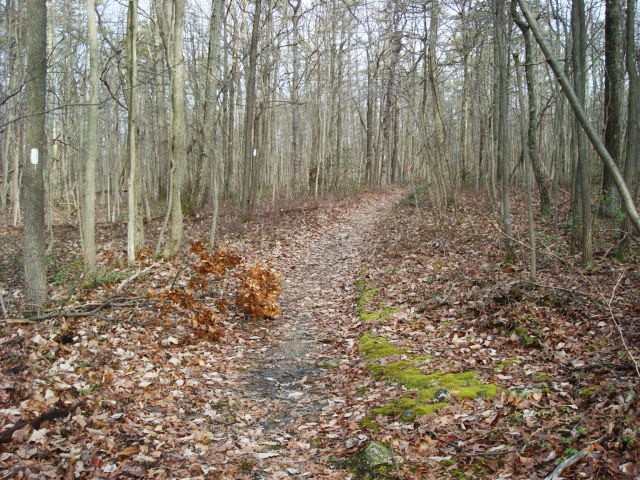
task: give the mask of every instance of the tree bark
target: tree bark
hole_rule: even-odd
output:
[[[46,244],[45,239],[44,170],[47,159],[47,143],[45,127],[47,60],[46,42],[47,24],[47,8],[45,0],[28,0],[26,13],[28,37],[27,54],[27,73],[24,144],[22,198],[24,225],[23,241],[24,251],[25,298],[25,306],[29,309],[33,308],[37,310],[48,300],[45,256]]]
[[[522,145],[522,162],[526,185],[527,213],[529,231],[530,253],[530,276],[532,281],[535,281],[537,274],[537,263],[535,233],[535,226],[533,213],[532,188],[530,165],[532,166],[529,134],[531,128],[526,125],[524,112],[525,104],[522,82],[522,76],[518,53],[513,53],[516,73],[516,81],[519,104],[521,113],[520,116],[520,126]],[[529,122],[533,121],[537,121],[537,116],[532,119],[529,115]]]
[[[575,227],[579,237],[580,245],[582,249],[582,260],[583,266],[587,267],[591,266],[593,254],[591,220],[592,216],[591,209],[590,166],[584,134],[580,128],[579,120],[574,118],[574,135],[577,155],[575,185],[575,204],[577,208],[574,214],[579,220]],[[584,0],[572,0],[572,48],[573,84],[578,102],[584,109],[586,97],[585,91],[586,73],[586,33]]]

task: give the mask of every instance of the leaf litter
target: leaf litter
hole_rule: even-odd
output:
[[[122,261],[123,232],[112,229],[100,260],[118,275],[83,288],[61,281],[51,285],[59,310],[37,322],[4,320],[1,337],[0,424],[7,441],[0,443],[0,478],[217,478],[221,479],[346,478],[544,478],[571,458],[576,462],[562,471],[562,478],[636,478],[638,474],[638,380],[611,319],[619,323],[634,356],[640,339],[637,258],[618,265],[607,256],[604,242],[594,269],[584,274],[576,266],[578,259],[547,222],[540,226],[539,276],[528,280],[525,245],[520,245],[519,260],[507,265],[501,257],[501,236],[491,209],[474,193],[463,194],[448,224],[424,208],[419,216],[400,191],[392,191],[258,215],[257,221],[235,230],[229,226],[222,255],[209,254],[200,242],[175,261],[156,261],[148,254],[140,262],[138,278]],[[382,445],[393,457],[365,470],[354,462],[370,445]],[[10,308],[19,308],[20,288],[6,269],[0,284]],[[60,265],[70,265],[80,249],[76,239],[59,246]],[[193,218],[187,227],[191,238],[202,238],[207,227],[203,219]],[[497,395],[474,394],[470,387],[496,384]],[[455,377],[474,384],[451,383]],[[363,337],[372,348],[362,351]]]

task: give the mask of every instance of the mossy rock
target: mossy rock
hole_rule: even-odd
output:
[[[362,480],[385,479],[395,478],[391,475],[398,469],[392,450],[382,443],[373,441],[369,443],[359,451],[348,461],[342,465],[350,470],[355,474],[355,478]]]

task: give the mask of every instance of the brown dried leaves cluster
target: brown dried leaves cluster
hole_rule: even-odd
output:
[[[263,318],[274,319],[282,313],[277,301],[281,288],[281,282],[279,276],[262,264],[258,263],[242,271],[239,275],[240,283],[237,288],[236,297],[236,304],[241,310],[249,315],[254,319]]]
[[[198,299],[216,293],[209,291],[212,283],[219,282],[244,262],[243,257],[223,247],[214,253],[209,252],[204,241],[199,240],[191,244],[189,251],[193,258],[190,262],[190,277],[186,287],[173,286],[159,296],[165,301],[163,313],[168,313],[170,309],[178,308],[201,337],[218,342],[225,334],[218,314],[227,309],[227,302],[225,298],[218,298],[213,307]],[[278,296],[280,292],[280,277],[263,264],[259,263],[235,272],[236,284],[235,303],[239,310],[254,319],[266,318],[274,319],[282,313],[278,303]],[[227,289],[230,283],[225,283]]]

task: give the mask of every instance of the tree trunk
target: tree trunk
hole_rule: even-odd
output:
[[[605,147],[617,165],[621,165],[621,153],[623,130],[622,112],[623,84],[623,60],[624,50],[622,42],[622,8],[620,0],[605,0],[605,71],[604,140]],[[619,207],[619,198],[612,177],[607,168],[603,165],[601,214],[611,217]]]
[[[589,172],[590,168],[585,137],[580,127],[579,121],[574,119],[574,132],[576,147],[577,162],[576,173],[576,190],[575,194],[578,207],[576,215],[580,220],[577,226],[582,250],[582,265],[588,268],[591,264],[593,255],[591,221],[591,200],[590,177]],[[586,55],[586,33],[584,0],[572,0],[572,60],[574,71],[573,83],[578,102],[584,109],[585,101]]]
[[[80,211],[81,215],[81,225],[84,267],[85,273],[89,273],[94,270],[96,263],[96,252],[95,231],[96,167],[98,140],[97,136],[98,110],[98,57],[99,53],[98,49],[95,4],[95,0],[86,0],[88,27],[89,61],[89,98],[86,159],[83,170],[82,178],[82,199]]]
[[[518,55],[519,54],[513,53],[515,66],[517,90],[520,109],[520,125],[523,163],[522,164],[525,178],[527,203],[527,214],[529,231],[530,253],[530,276],[532,281],[535,281],[537,274],[536,241],[535,243],[535,228],[533,212],[532,191],[532,186],[530,166],[532,166],[529,134],[532,126],[526,127],[524,108],[525,110],[525,103],[522,84],[522,75]],[[529,115],[529,122],[537,121],[537,118],[532,119]]]
[[[185,9],[185,0],[172,0],[170,6],[165,6],[164,12],[171,12],[171,44],[167,45],[171,86],[170,90],[172,119],[171,132],[171,153],[170,186],[168,211],[170,224],[169,229],[169,237],[163,253],[165,257],[171,258],[177,253],[181,245],[183,233],[183,217],[181,195],[182,187],[186,166],[186,140],[185,95],[183,45],[183,32]]]
[[[625,66],[629,77],[627,117],[626,156],[624,168],[624,176],[633,199],[637,198],[639,185],[640,165],[640,138],[638,134],[640,130],[640,76],[638,70],[638,61],[635,40],[635,24],[636,0],[627,0],[626,36],[625,55]],[[623,225],[624,234],[619,247],[619,254],[622,258],[627,255],[630,243],[629,238],[632,228],[628,215]]]
[[[538,115],[537,106],[537,84],[535,68],[536,60],[534,57],[534,47],[532,35],[527,24],[521,20],[516,11],[514,1],[512,11],[514,19],[523,34],[525,46],[525,73],[527,86],[528,106],[528,114],[529,118],[527,130],[527,144],[528,154],[538,188],[540,199],[540,207],[542,215],[546,216],[551,213],[551,203],[548,188],[548,180],[544,174],[539,152],[537,136]]]
[[[26,85],[25,119],[22,197],[24,228],[23,238],[24,244],[25,308],[38,310],[48,300],[45,255],[45,237],[44,170],[47,159],[47,142],[45,129],[46,88],[47,66],[46,35],[47,31],[47,8],[45,0],[27,0],[26,16],[28,37],[27,54],[27,77],[30,81]]]
[[[241,208],[243,221],[247,221],[251,219],[257,194],[257,186],[254,180],[255,176],[254,171],[257,167],[255,159],[254,132],[255,109],[256,93],[256,75],[257,51],[261,10],[261,0],[256,0],[252,26],[252,30],[249,51],[249,69],[246,81],[246,102],[244,124],[244,146],[242,188],[242,203]]]
[[[128,9],[127,32],[127,83],[129,88],[128,97],[127,142],[127,151],[129,162],[128,195],[128,214],[127,257],[129,265],[135,264],[137,254],[144,246],[144,227],[142,211],[142,187],[140,161],[137,153],[138,139],[138,108],[137,65],[137,14],[138,0],[129,0]],[[114,187],[117,193],[119,194],[119,187]]]
[[[301,0],[293,1],[289,0],[289,5],[292,10],[292,70],[291,93],[291,104],[292,108],[291,113],[291,133],[292,137],[291,144],[291,162],[293,170],[293,187],[296,191],[303,186],[302,164],[300,142],[300,101],[299,96],[300,80],[299,63],[300,65],[299,50],[300,37],[299,28]]]
[[[507,156],[507,125],[508,103],[508,56],[506,38],[506,0],[495,0],[495,26],[496,40],[495,49],[497,70],[496,105],[497,109],[496,116],[496,154],[500,174],[501,190],[501,210],[505,236],[505,258],[511,262],[515,257],[512,241],[512,231],[509,195],[509,164]]]

